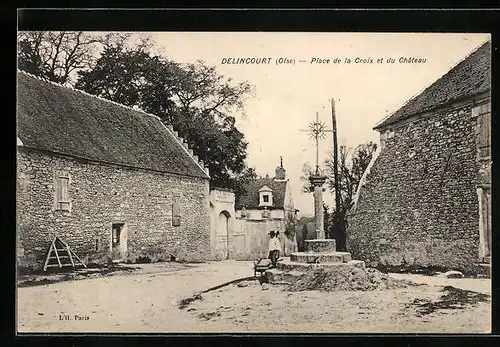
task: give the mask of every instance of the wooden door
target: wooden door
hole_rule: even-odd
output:
[[[112,260],[116,261],[125,259],[127,255],[127,230],[124,223],[112,223],[111,240],[111,246]]]

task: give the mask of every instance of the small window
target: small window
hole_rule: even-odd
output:
[[[180,198],[180,194],[176,193],[173,197],[172,208],[172,226],[176,226],[174,227],[180,226],[180,218],[181,220],[180,211],[180,201],[179,203]]]
[[[263,202],[268,203],[269,201],[269,195],[265,194],[267,195],[263,195]]]
[[[70,199],[69,195],[70,177],[68,172],[64,171],[56,171],[55,176],[55,209],[57,210],[70,211]]]

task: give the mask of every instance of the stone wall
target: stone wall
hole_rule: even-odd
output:
[[[214,189],[210,191],[210,222],[212,259],[217,260],[224,260],[228,257],[229,245],[232,241],[232,237],[233,233],[235,216],[235,196],[233,192],[219,189]],[[219,215],[223,213],[227,219],[227,231],[224,226],[220,225]]]
[[[424,267],[431,266],[465,270],[478,261],[479,236],[478,229],[479,212],[476,189],[478,172],[476,140],[477,119],[472,115],[471,106],[462,106],[457,109],[440,111],[433,115],[415,120],[381,134],[383,148],[366,178],[355,205],[349,214],[347,235],[348,249],[354,258],[366,261],[368,266]]]
[[[283,220],[260,220],[235,219],[234,224],[234,232],[230,246],[230,258],[238,260],[254,260],[268,257],[268,244],[270,239],[269,232],[272,230],[279,231],[279,238],[282,248],[281,256],[288,255],[292,252],[297,250],[296,241],[291,241],[285,237],[284,232],[285,228]]]
[[[123,167],[89,162],[57,156],[19,147],[17,157],[18,161],[17,206],[18,262],[20,267],[38,268],[42,266],[52,239],[57,233],[85,262],[98,262],[107,261],[111,251],[111,223],[126,223],[128,236],[127,259],[133,261],[138,257],[148,257],[154,260],[168,260],[172,254],[180,261],[202,261],[210,258],[209,202],[208,197],[209,192],[208,179],[191,178]],[[54,170],[67,170],[70,175],[69,195],[71,202],[71,212],[54,210]],[[174,194],[179,196],[180,212],[180,226],[172,226],[172,206]]]
[[[246,218],[250,220],[264,220],[263,214],[264,210],[260,209],[246,209],[245,213],[246,215],[245,219]],[[285,217],[285,210],[283,209],[270,209],[269,212],[269,218],[272,219],[284,219]],[[239,218],[241,218],[241,210],[237,210],[235,215]]]

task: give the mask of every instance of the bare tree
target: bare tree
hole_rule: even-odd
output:
[[[328,188],[332,194],[340,194],[340,211],[333,210],[331,214],[328,213],[329,207],[324,204],[325,220],[325,229],[331,237],[337,240],[339,250],[345,250],[345,231],[347,227],[346,220],[346,214],[351,206],[354,196],[363,174],[372,158],[377,146],[374,142],[369,142],[358,145],[353,149],[342,145],[339,149],[338,171],[339,173],[339,192],[335,192],[334,173],[334,166],[333,153],[330,153],[324,163]],[[300,178],[303,184],[303,192],[312,192],[313,188],[309,181],[309,177],[314,171],[309,163],[304,163],[302,170],[302,175]]]
[[[372,141],[358,145],[354,148],[349,148],[345,146],[341,146],[339,150],[339,156],[338,167],[340,182],[339,182],[341,202],[341,215],[349,209],[358,186],[363,174],[371,160],[374,152],[378,146]],[[330,153],[325,162],[326,170],[328,178],[327,183],[331,192],[335,194],[335,189],[333,173],[334,169],[333,153]]]
[[[102,43],[102,37],[82,32],[70,32],[62,31],[58,32],[44,31],[27,31],[18,33],[18,67],[22,70],[52,81],[63,84],[72,83],[71,76],[78,70],[89,68],[95,59],[99,43]]]

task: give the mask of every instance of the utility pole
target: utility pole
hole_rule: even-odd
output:
[[[338,173],[338,152],[337,129],[335,109],[335,102],[333,98],[331,99],[332,117],[333,142],[334,176],[335,202],[335,216],[334,214],[335,221],[334,226],[336,230],[333,230],[340,236],[339,245],[338,245],[341,250],[345,250],[344,239],[344,231],[341,227],[340,218],[340,210],[341,206],[340,199],[340,187]]]

